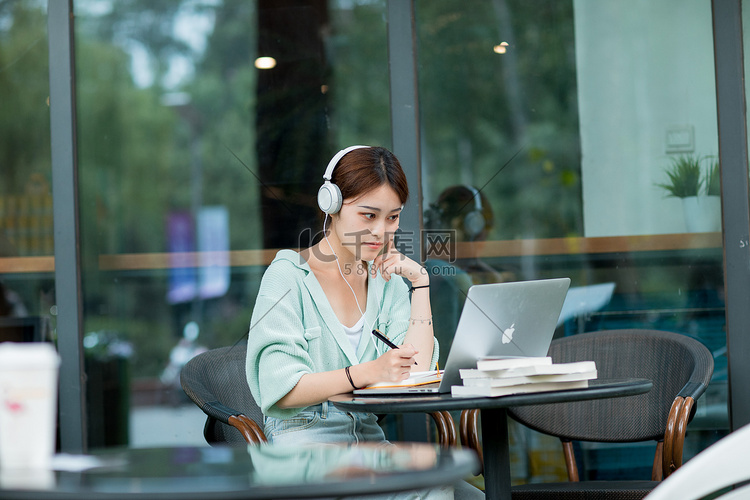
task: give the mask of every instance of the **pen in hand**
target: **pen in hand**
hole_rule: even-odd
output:
[[[391,341],[377,329],[373,329],[371,333],[377,338],[387,345],[389,347],[393,349],[397,349],[400,348]],[[417,365],[416,360],[414,364],[415,366]]]

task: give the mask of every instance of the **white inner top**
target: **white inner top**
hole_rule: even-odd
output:
[[[361,316],[357,323],[351,327],[348,327],[342,324],[342,326],[349,340],[353,347],[356,353],[358,346],[361,339],[364,328],[364,316]]]

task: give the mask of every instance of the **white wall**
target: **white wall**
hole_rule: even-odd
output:
[[[664,191],[654,185],[667,179],[663,171],[670,163],[666,147],[667,130],[675,126],[690,126],[694,131],[694,153],[700,155],[718,155],[716,105],[710,0],[574,0],[578,89],[582,154],[582,170],[585,236],[604,236],[657,234],[686,232],[680,200],[664,197]]]

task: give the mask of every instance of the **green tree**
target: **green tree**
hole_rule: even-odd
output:
[[[47,40],[46,31],[46,14],[41,8],[30,8],[25,2],[7,1],[0,2],[0,93],[3,97],[0,101],[0,167],[2,171],[2,182],[0,186],[0,195],[19,194],[23,193],[31,175],[35,173],[41,174],[51,182],[49,107],[48,103],[49,89]]]

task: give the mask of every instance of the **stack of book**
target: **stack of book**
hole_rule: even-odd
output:
[[[514,394],[584,388],[588,387],[589,380],[596,379],[597,373],[595,362],[591,361],[564,363],[552,363],[551,357],[488,357],[477,360],[477,369],[463,369],[459,371],[463,385],[453,385],[451,391],[453,396],[462,397],[476,396],[495,397]]]

